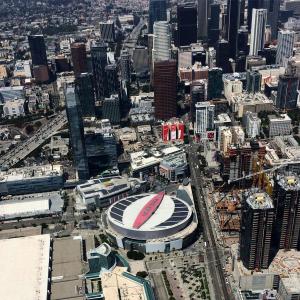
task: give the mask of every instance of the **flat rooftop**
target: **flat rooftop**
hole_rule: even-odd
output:
[[[0,240],[0,263],[1,267],[0,278],[0,283],[1,295],[6,299],[31,300],[47,300],[48,294],[48,280],[50,252],[50,235],[40,235],[25,237]]]
[[[83,295],[84,294],[83,281],[82,276],[84,273],[82,259],[82,240],[81,236],[74,236],[76,237],[71,237],[54,239],[53,244],[53,258],[52,269],[51,292],[51,300],[60,300],[64,299],[73,300],[80,300],[85,299]]]
[[[133,276],[126,272],[127,268],[123,267],[117,267],[111,272],[104,272],[101,279],[102,281],[103,294],[105,299],[135,300],[147,300],[148,298],[143,284],[139,280],[135,280]]]
[[[48,164],[50,165],[36,166],[32,167],[16,168],[9,169],[8,171],[0,171],[0,182],[20,180],[33,178],[36,177],[45,177],[58,176],[62,176],[63,174],[63,170],[62,165],[52,165]]]

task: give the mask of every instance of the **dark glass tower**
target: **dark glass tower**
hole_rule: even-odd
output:
[[[270,263],[271,243],[272,230],[274,221],[274,208],[272,200],[269,195],[263,192],[259,192],[258,190],[249,190],[244,196],[242,206],[240,241],[240,258],[247,269],[252,270],[268,269]]]
[[[293,109],[297,107],[298,88],[299,80],[298,76],[285,74],[286,75],[280,75],[279,77],[276,102],[276,107],[282,109]]]
[[[33,66],[38,66],[43,65],[47,66],[47,61],[46,48],[44,39],[43,35],[31,35],[27,37],[29,38],[28,39],[30,50],[32,61]]]
[[[220,31],[219,27],[220,17],[220,4],[215,3],[210,5],[210,18],[208,22],[208,41],[211,46],[214,46],[218,40],[219,39]]]
[[[221,97],[222,96],[223,84],[222,76],[223,72],[221,68],[211,68],[213,69],[209,69],[208,74],[208,93],[207,91],[208,96],[208,100],[216,99]]]
[[[76,169],[78,178],[82,180],[89,179],[89,171],[85,145],[84,138],[84,129],[82,117],[82,111],[78,95],[75,92],[75,88],[71,85],[67,86],[65,91],[66,105],[66,109],[68,121],[70,137],[71,144],[74,164]]]
[[[117,65],[113,64],[109,65],[108,64],[105,68],[106,77],[107,79],[107,83],[108,93],[109,95],[116,94],[119,92],[120,86],[118,78],[118,72]]]
[[[249,71],[248,69],[247,74],[247,91],[250,93],[255,93],[260,91],[261,89],[261,85],[262,75],[257,71]]]
[[[227,29],[228,35],[228,39],[230,46],[230,57],[234,59],[235,59],[237,52],[237,44],[238,30],[240,26],[240,18],[241,0],[228,0],[227,9],[227,23],[228,31]]]
[[[159,21],[165,21],[167,20],[166,5],[166,0],[150,0],[149,5],[149,25],[148,32],[152,34],[153,32],[153,26],[154,22]]]
[[[278,21],[280,6],[280,0],[260,0],[259,3],[259,8],[262,8],[267,9],[267,25],[270,25],[271,29],[272,40],[277,38],[278,28]]]
[[[259,5],[260,0],[251,0],[249,1],[248,2],[248,7],[247,22],[248,30],[251,30],[252,20],[252,12],[255,7],[256,9],[260,8]]]
[[[93,82],[92,75],[88,73],[82,73],[77,77],[76,82],[76,92],[78,95],[79,99],[82,109],[82,116],[85,117],[91,117],[95,116],[95,103],[93,86]]]
[[[155,117],[159,120],[167,120],[171,118],[176,116],[177,108],[176,98],[177,88],[177,64],[175,60],[169,60],[167,61],[159,61],[154,63],[154,97],[155,113]]]
[[[96,100],[102,100],[106,97],[108,96],[107,82],[106,77],[105,68],[107,64],[107,45],[103,42],[97,42],[92,45],[91,50],[91,55],[93,72],[94,84]]]
[[[219,40],[216,45],[216,66],[222,68],[222,69],[224,73],[229,73],[231,69],[230,62],[229,63],[230,53],[230,46],[228,41],[224,40]]]
[[[88,72],[87,71],[87,61],[86,48],[84,43],[73,43],[71,46],[71,54],[73,65],[73,66],[75,77],[79,76],[79,74]]]
[[[273,240],[274,244],[277,249],[283,249],[287,250],[294,249],[299,249],[300,243],[299,235],[300,237],[300,179],[298,175],[292,174],[280,174],[275,178],[274,195],[274,203],[276,214],[276,220],[274,228]]]
[[[197,41],[197,7],[191,4],[186,4],[184,5],[178,5],[177,7],[177,11],[178,33],[178,42],[179,46],[184,46],[189,45],[192,43],[196,43]]]

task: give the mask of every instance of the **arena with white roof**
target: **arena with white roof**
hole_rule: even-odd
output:
[[[189,244],[193,241],[197,227],[198,222],[194,207],[193,202],[186,191],[182,189],[180,194],[186,197],[182,197],[164,194],[163,192],[156,194],[143,194],[131,196],[123,199],[113,204],[108,210],[106,216],[107,229],[106,231],[108,235],[117,246],[126,249],[136,249],[143,252],[166,252],[173,250],[181,249]]]

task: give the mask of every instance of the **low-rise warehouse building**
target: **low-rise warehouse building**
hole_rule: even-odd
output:
[[[42,165],[44,166],[39,166],[9,169],[8,171],[0,171],[0,196],[7,195],[15,195],[35,193],[45,192],[57,190],[63,188],[64,180],[63,173],[63,169],[62,165]]]

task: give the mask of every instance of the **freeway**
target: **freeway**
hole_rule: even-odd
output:
[[[132,55],[133,53],[133,51],[136,46],[136,44],[138,40],[139,35],[145,23],[144,19],[141,17],[139,22],[137,25],[125,40],[123,44],[123,49],[127,49],[130,54]]]
[[[63,111],[50,120],[47,124],[43,125],[33,136],[23,142],[21,142],[14,148],[2,156],[0,158],[0,166],[10,168],[12,167],[25,158],[37,148],[41,145],[50,137],[54,134],[60,129],[67,123],[67,119],[65,111]]]
[[[187,149],[188,153],[191,173],[192,185],[194,186],[196,193],[196,200],[198,204],[198,210],[200,214],[203,227],[203,231],[204,237],[207,243],[206,255],[207,257],[208,265],[214,288],[216,299],[225,300],[229,300],[234,299],[229,289],[229,286],[226,284],[222,267],[219,251],[213,232],[212,226],[210,222],[205,199],[203,192],[203,177],[199,167],[197,153],[196,148],[192,146]]]

